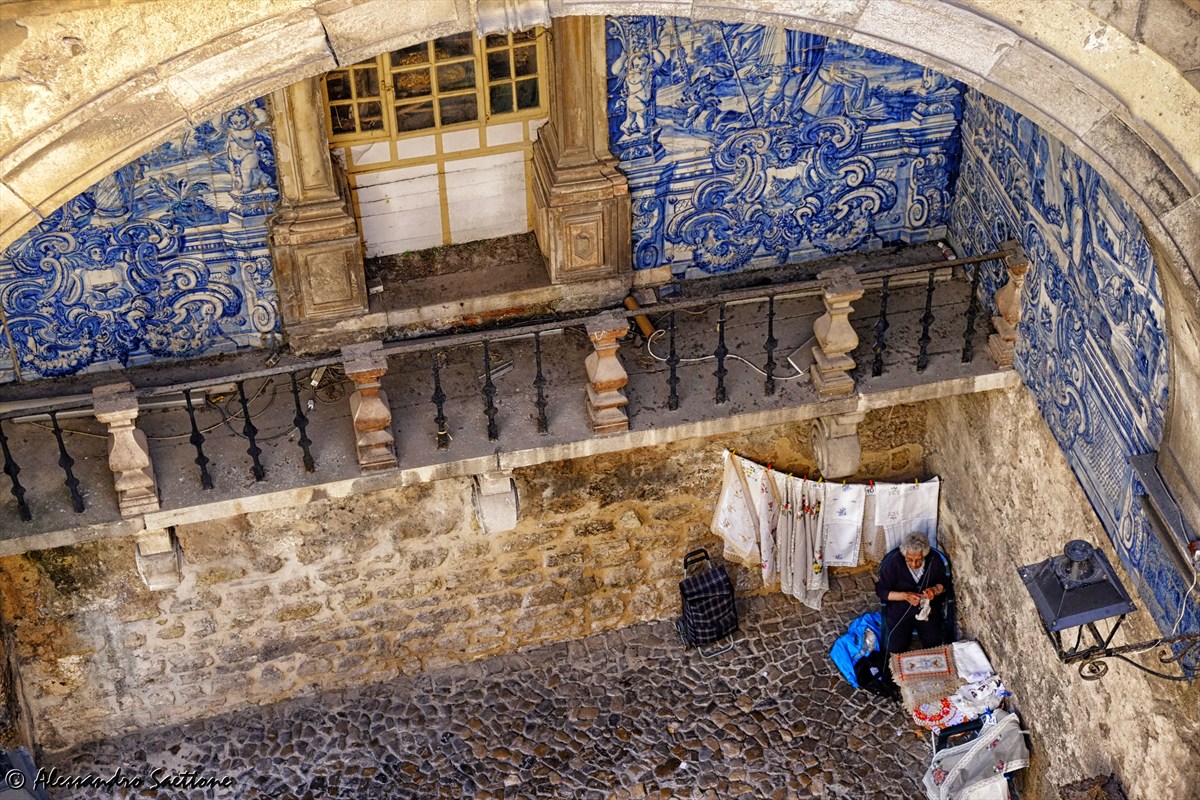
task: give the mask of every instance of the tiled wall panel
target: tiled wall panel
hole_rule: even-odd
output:
[[[1020,241],[1032,261],[1022,301],[1020,335],[1015,366],[1037,399],[1043,415],[1137,585],[1142,599],[1162,629],[1169,632],[1181,617],[1180,630],[1200,629],[1200,610],[1195,602],[1184,603],[1188,583],[1179,575],[1136,501],[1142,491],[1129,464],[1129,457],[1154,451],[1161,441],[1168,388],[1168,360],[1164,307],[1151,254],[1137,217],[1098,174],[1062,144],[1008,107],[971,89],[966,95],[963,117],[961,173],[957,182],[951,225],[957,245],[968,254],[984,252],[1011,238]],[[996,264],[984,269],[987,302],[1007,278]]]
[[[111,369],[168,358],[185,358],[268,344],[280,328],[265,222],[277,200],[274,155],[265,100],[257,100],[207,121],[114,173],[73,199],[0,254],[0,308],[5,326],[0,350],[0,382],[69,375],[83,371]]]
[[[675,276],[698,276],[799,261],[896,243],[928,241],[944,235],[949,215],[949,186],[957,164],[956,135],[962,86],[938,73],[882,53],[821,36],[770,27],[655,17],[614,17],[608,19],[607,46],[610,145],[631,185],[635,269],[669,266]]]

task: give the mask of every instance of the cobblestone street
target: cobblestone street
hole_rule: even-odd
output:
[[[143,779],[142,788],[58,788],[51,793],[56,800],[106,798],[356,798],[720,798],[844,798],[848,800],[917,800],[929,745],[914,735],[902,708],[845,684],[826,655],[849,619],[875,606],[870,573],[836,576],[821,614],[779,595],[740,600],[742,628],[733,651],[707,660],[681,645],[671,621],[649,624],[361,689],[233,713],[201,722],[83,746],[42,761],[60,776],[113,775]],[[154,788],[171,774],[182,783],[223,779],[226,787]]]

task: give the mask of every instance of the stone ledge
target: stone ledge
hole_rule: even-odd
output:
[[[835,401],[810,403],[794,407],[733,415],[719,419],[661,426],[542,447],[533,447],[436,464],[394,469],[317,484],[156,512],[125,520],[0,540],[0,557],[31,551],[134,535],[142,531],[217,520],[243,514],[300,506],[314,502],[441,480],[466,477],[672,443],[688,439],[718,436],[783,425],[791,425],[830,415],[859,413],[953,396],[988,391],[1016,391],[1022,384],[1015,371],[1006,370],[851,396]]]

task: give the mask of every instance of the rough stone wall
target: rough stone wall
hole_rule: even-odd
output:
[[[0,559],[0,587],[5,617],[13,627],[20,668],[39,743],[50,750],[143,727],[179,722],[241,707],[376,681],[677,614],[682,556],[699,545],[721,553],[708,527],[719,488],[721,447],[799,474],[815,474],[807,424],[545,465],[515,472],[521,508],[517,530],[488,537],[474,519],[470,480],[457,479],[177,528],[184,555],[183,583],[171,592],[151,593],[137,577],[132,540],[111,540]],[[863,425],[864,463],[875,477],[919,474],[924,417],[920,407],[879,411]],[[733,568],[740,593],[762,591],[754,571]]]
[[[954,562],[960,605],[960,628],[980,640],[993,663],[1015,694],[1024,724],[1031,731],[1034,763],[1026,779],[1033,797],[1058,798],[1057,787],[1097,775],[1117,774],[1131,800],[1195,800],[1200,797],[1200,685],[1181,685],[1146,677],[1133,667],[1113,660],[1108,675],[1098,682],[1083,682],[1076,669],[1059,663],[1015,568],[1058,554],[1069,539],[1081,538],[1104,550],[1131,594],[1134,587],[1027,390],[938,400],[928,405],[927,467],[951,478],[942,487],[941,538]],[[1127,643],[1159,636],[1140,598],[1133,596],[1140,610],[1126,620],[1122,635]],[[1140,656],[1144,663],[1152,663],[1154,652]]]

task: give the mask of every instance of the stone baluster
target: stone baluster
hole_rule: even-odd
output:
[[[391,430],[392,417],[386,394],[381,388],[380,379],[387,371],[387,362],[378,341],[343,347],[342,352],[346,375],[355,383],[355,390],[350,398],[351,415],[355,431],[357,460],[362,470],[377,470],[398,466],[394,437]]]
[[[851,304],[863,295],[864,287],[852,269],[842,268],[820,273],[818,277],[825,281],[823,296],[826,313],[814,322],[814,334],[817,341],[813,348],[814,364],[810,372],[814,387],[822,400],[853,394],[855,384],[849,373],[857,364],[849,354],[858,346],[859,339],[848,319],[853,310]]]
[[[1001,246],[1006,253],[1004,261],[1009,278],[1006,284],[995,292],[995,301],[999,314],[991,318],[996,332],[989,337],[988,344],[989,351],[998,367],[1013,367],[1020,315],[1022,290],[1026,274],[1030,267],[1029,259],[1017,241],[1007,241]]]
[[[614,313],[591,321],[587,325],[587,332],[595,348],[594,352],[588,355],[585,362],[589,383],[587,390],[587,409],[593,432],[597,435],[629,430],[629,422],[625,407],[629,402],[622,390],[628,382],[628,375],[618,357],[619,344],[617,340],[629,330],[625,318]]]
[[[146,436],[134,425],[140,409],[131,383],[117,383],[98,387],[93,390],[93,405],[95,418],[108,427],[109,435],[108,447],[109,465],[112,471],[121,515],[128,517],[159,510],[160,503]]]

